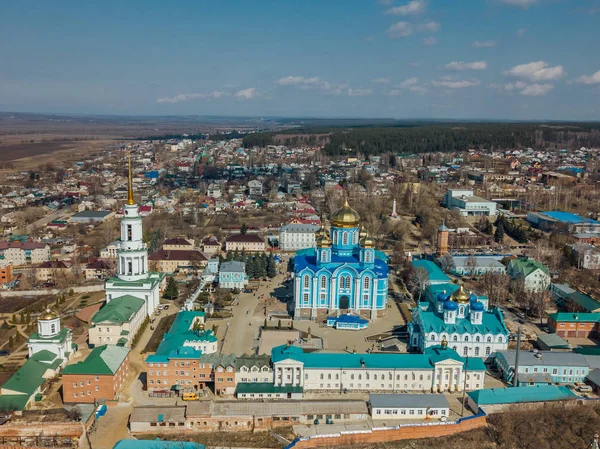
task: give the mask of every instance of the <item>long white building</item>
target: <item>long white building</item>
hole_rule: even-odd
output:
[[[310,224],[288,224],[280,228],[279,239],[279,247],[281,251],[295,251],[310,248],[314,248],[316,245],[316,241],[315,234],[319,228],[319,226]]]

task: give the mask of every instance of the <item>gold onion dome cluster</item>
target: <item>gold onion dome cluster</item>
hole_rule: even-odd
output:
[[[321,227],[316,233],[316,243],[318,247],[327,247],[331,246],[332,242],[332,241],[327,230],[322,225]]]
[[[331,215],[330,220],[332,226],[340,228],[352,228],[357,227],[360,221],[360,217],[358,213],[353,209],[349,205],[346,198],[344,205],[338,210]]]
[[[450,298],[458,303],[469,303],[470,299],[470,293],[465,290],[463,285],[460,285],[459,289],[454,292]]]
[[[58,318],[59,318],[58,314],[48,308],[39,318],[39,320],[52,320]]]

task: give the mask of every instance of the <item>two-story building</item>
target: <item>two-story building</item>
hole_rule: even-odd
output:
[[[220,288],[243,289],[248,283],[248,276],[245,271],[245,263],[238,261],[226,261],[221,264],[219,268],[219,274],[218,276]]]
[[[261,236],[254,234],[234,234],[226,238],[225,245],[225,250],[228,252],[233,251],[257,252],[264,252],[266,248],[265,240]]]
[[[90,345],[97,346],[106,344],[110,344],[124,346],[130,346],[132,340],[135,336],[143,323],[146,316],[144,304],[144,300],[130,295],[124,295],[104,304],[100,310],[94,314],[90,321],[90,327],[88,332]]]

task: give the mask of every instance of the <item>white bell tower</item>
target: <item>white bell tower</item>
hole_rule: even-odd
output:
[[[124,209],[124,215],[121,222],[121,235],[120,248],[117,254],[118,258],[118,278],[125,281],[135,281],[147,278],[148,270],[148,256],[147,249],[143,243],[142,226],[142,218],[139,216],[138,207],[134,200],[133,191],[132,180],[131,157],[129,155],[128,195],[128,199]]]

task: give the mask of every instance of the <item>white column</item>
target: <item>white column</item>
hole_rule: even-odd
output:
[[[354,307],[358,314],[359,308],[360,288],[360,278],[356,278],[355,280],[354,291]]]
[[[315,276],[312,281],[312,307],[313,311],[311,313],[311,317],[313,312],[316,314],[318,294],[318,276]]]
[[[333,310],[335,306],[335,296],[336,292],[335,285],[335,278],[331,276],[330,281],[330,289],[328,293],[329,295],[329,310]]]

